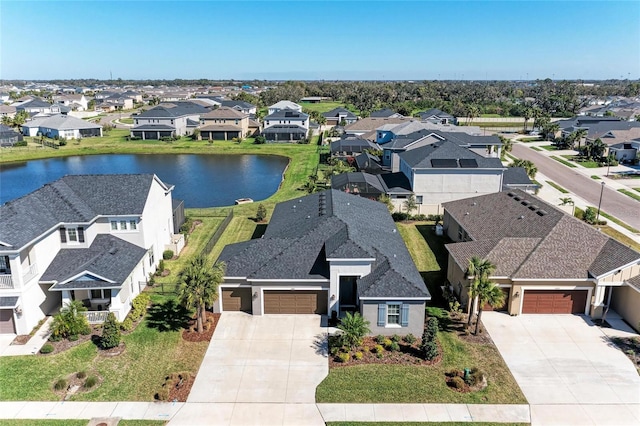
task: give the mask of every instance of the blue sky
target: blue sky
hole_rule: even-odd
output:
[[[569,78],[573,79],[640,78],[640,1],[532,1],[413,1],[409,2],[387,1],[293,1],[279,2],[211,1],[43,2],[2,0],[0,4],[0,79],[109,78],[138,79],[148,78],[321,79],[479,79]]]

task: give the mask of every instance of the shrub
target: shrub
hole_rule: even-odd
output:
[[[58,379],[54,384],[54,386],[53,386],[56,391],[60,391],[65,389],[67,387],[67,383],[65,379]]]
[[[352,348],[361,344],[362,338],[370,332],[369,325],[369,321],[357,312],[353,315],[349,312],[347,312],[344,318],[340,322],[337,328],[342,332],[342,342],[346,345]]]
[[[72,335],[71,334],[68,338],[69,341],[77,341],[79,338],[80,337],[76,334]]]
[[[66,146],[67,144],[67,140],[65,138],[61,138],[59,141],[59,146]]]
[[[267,213],[266,209],[263,204],[259,204],[257,208],[256,215],[256,219],[258,222],[262,222],[266,217]]]
[[[191,229],[191,228],[193,225],[193,220],[191,217],[187,216],[184,223],[182,224],[180,228],[180,232],[184,234],[188,234]]]
[[[417,339],[413,334],[409,334],[405,336],[404,336],[403,340],[408,344],[410,344],[410,345],[416,342],[417,340]]]
[[[390,350],[394,352],[396,352],[400,350],[400,346],[399,346],[398,342],[393,341],[391,345],[390,346]]]
[[[87,310],[80,301],[75,300],[68,303],[61,309],[59,313],[54,316],[50,329],[52,337],[60,339],[62,338],[66,338],[72,335],[84,334],[84,333],[88,328],[91,333],[87,318],[81,313]]]
[[[54,346],[48,343],[44,345],[43,345],[41,349],[40,348],[40,353],[45,354],[46,354],[50,353],[54,351]]]
[[[390,349],[390,348],[392,344],[393,343],[391,339],[387,338],[385,338],[383,344],[386,349]]]
[[[26,147],[28,144],[26,140],[22,140],[22,141],[15,142],[13,145],[13,147]]]
[[[436,342],[432,341],[431,342],[427,342],[422,345],[422,349],[423,355],[426,360],[432,360],[436,358],[438,354],[438,350]]]
[[[354,354],[354,358],[357,360],[361,360],[363,357],[363,353],[361,352],[357,352]]]
[[[460,377],[458,376],[456,376],[452,378],[451,381],[452,386],[456,389],[464,389],[465,385],[465,384],[464,380]]]
[[[377,335],[375,338],[376,343],[381,344],[383,344],[385,339],[385,336],[381,335]]]
[[[88,324],[85,324],[87,325],[80,330],[80,334],[85,335],[90,335],[92,331],[91,328],[92,327]]]
[[[160,261],[156,270],[156,275],[159,276],[161,275],[165,268],[164,261],[164,259],[160,260]]]
[[[426,342],[430,342],[434,341],[437,335],[438,329],[439,327],[437,318],[431,317],[427,320],[427,324],[424,330],[423,337],[423,344]]]
[[[266,139],[264,136],[260,135],[259,135],[254,138],[254,144],[264,144],[266,143]]]
[[[154,396],[155,399],[157,400],[164,401],[168,400],[169,396],[169,391],[166,387],[162,387]]]
[[[81,371],[76,373],[76,377],[79,379],[82,379],[86,377],[86,373],[85,371]]]
[[[479,368],[474,368],[472,369],[471,369],[470,373],[466,382],[471,386],[474,386],[479,384],[483,381],[484,372],[478,369]]]
[[[163,253],[163,260],[169,260],[173,258],[174,254],[175,253],[171,250],[165,250]]]
[[[84,387],[88,389],[94,387],[97,383],[98,382],[97,377],[93,376],[91,376],[87,378],[84,384]]]
[[[134,321],[144,316],[150,301],[150,297],[148,293],[141,293],[133,299],[132,304],[132,308],[128,316]]]
[[[371,350],[369,346],[364,346],[362,349],[363,352],[365,353],[369,353],[370,351]]]
[[[114,313],[110,312],[107,317],[104,323],[102,336],[100,340],[100,346],[104,349],[108,349],[116,347],[120,344],[121,336],[120,329]]]
[[[408,214],[403,212],[396,212],[392,213],[392,219],[396,222],[404,221],[408,219]]]
[[[384,350],[383,346],[381,345],[376,345],[374,349],[376,354],[380,355],[383,354]]]
[[[126,332],[132,330],[133,328],[133,323],[132,319],[128,316],[127,317],[120,325],[120,328],[121,330]]]
[[[392,337],[391,335],[391,340],[394,342],[399,342],[401,341],[401,337],[399,335],[395,334]]]
[[[347,363],[350,359],[350,354],[348,353],[343,352],[339,354],[338,355],[338,360],[342,363]]]

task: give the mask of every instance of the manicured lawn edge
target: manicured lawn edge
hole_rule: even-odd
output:
[[[601,210],[600,215],[613,222],[631,232],[636,234],[640,233],[640,230],[637,229],[608,214],[602,211]]]
[[[640,201],[640,195],[626,189],[618,189],[617,191],[634,199],[638,201]]]
[[[546,180],[545,182],[557,190],[564,194],[569,193],[569,191],[552,181]]]
[[[601,177],[596,175],[591,175],[590,177],[595,180],[601,180]]]
[[[555,156],[553,156],[549,157],[565,165],[566,166],[573,168],[577,168],[578,167],[574,164],[559,157]]]
[[[537,147],[533,146],[530,148],[534,150],[534,151],[538,151],[539,152],[543,150]]]

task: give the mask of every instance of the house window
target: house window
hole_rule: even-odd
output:
[[[153,266],[154,262],[154,254],[153,247],[152,247],[148,250],[149,256],[149,265],[152,266]]]
[[[464,232],[462,228],[460,226],[458,229],[458,238],[461,242],[464,238]]]
[[[0,256],[0,273],[3,274],[11,274],[10,264],[9,257],[7,256]]]
[[[127,222],[126,220],[122,220],[121,222],[120,220],[120,230],[127,230]]]
[[[118,228],[118,226],[117,221],[110,221],[111,229],[113,231],[117,230]]]
[[[69,243],[74,242],[78,242],[78,239],[77,232],[76,228],[67,228],[67,239]]]
[[[91,299],[110,299],[111,297],[111,289],[92,289],[91,292]]]
[[[400,323],[400,305],[398,304],[390,304],[388,305],[387,306],[387,325],[399,325]]]
[[[129,225],[130,223],[130,229],[133,230],[137,230],[137,224],[136,220],[130,220]]]
[[[416,196],[416,203],[421,205],[423,202],[423,196]]]

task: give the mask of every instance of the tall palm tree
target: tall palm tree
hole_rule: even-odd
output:
[[[212,305],[218,297],[218,286],[222,282],[226,265],[222,262],[216,262],[213,266],[209,266],[204,256],[198,256],[190,260],[190,261],[180,275],[180,282],[177,289],[178,300],[188,309],[196,308],[197,328],[198,334],[204,331],[203,326],[206,315],[206,307]]]
[[[529,178],[534,179],[535,179],[535,174],[536,176],[538,170],[534,163],[529,160],[516,159],[508,166],[511,167],[520,167],[524,168]]]
[[[469,290],[468,313],[468,325],[470,325],[473,315],[473,311],[476,300],[478,297],[479,287],[483,280],[488,280],[488,277],[494,272],[496,267],[493,263],[486,259],[482,259],[474,255],[469,261],[469,264],[467,270],[467,275],[470,280]]]
[[[493,308],[499,308],[505,305],[506,297],[504,292],[494,283],[485,278],[480,281],[477,288],[478,306],[478,315],[476,323],[476,328],[474,334],[478,334],[484,305],[488,304]]]

